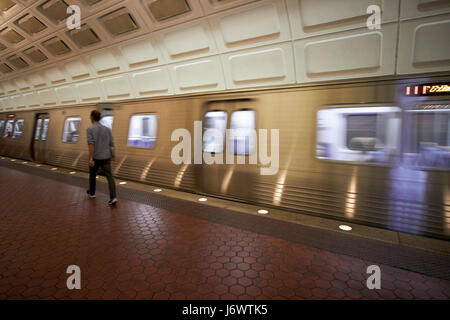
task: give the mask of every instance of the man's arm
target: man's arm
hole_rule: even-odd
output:
[[[110,129],[108,130],[110,139],[109,147],[110,145],[111,160],[115,160],[114,143],[112,133]]]
[[[114,142],[112,134],[112,132],[109,128],[108,130],[110,139],[110,142],[109,143],[111,148],[115,147],[114,146]]]
[[[93,158],[94,152],[94,138],[92,132],[88,128],[87,133],[87,139],[89,154],[89,166],[92,167],[94,166],[94,162]]]
[[[89,159],[91,165],[91,161],[93,162],[94,146],[94,144],[90,144],[88,145],[89,153]]]

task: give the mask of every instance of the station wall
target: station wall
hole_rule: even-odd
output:
[[[64,22],[54,23],[37,9],[49,0],[17,0],[17,5],[1,17],[0,43],[13,35],[3,33],[13,30],[25,39],[0,51],[0,111],[68,105],[231,89],[395,75],[410,75],[450,71],[450,2],[439,0],[245,0],[186,0],[190,10],[167,19],[156,20],[148,5],[151,0],[102,0],[93,8],[79,1],[64,1],[79,5],[82,10],[82,36],[77,38],[69,33]],[[37,17],[47,28],[30,36],[18,26],[18,18],[25,14]],[[382,21],[380,30],[370,30],[366,26],[368,5],[380,5]],[[129,31],[118,35],[111,34],[111,21],[120,27],[134,22]],[[37,50],[48,58],[39,63],[32,62]],[[132,16],[131,20],[114,21],[114,17],[122,18]],[[112,16],[109,25],[103,22]],[[94,43],[85,45],[92,38]]]

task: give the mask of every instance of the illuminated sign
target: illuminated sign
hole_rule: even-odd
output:
[[[13,118],[16,116],[13,114],[9,114],[8,113],[7,118]]]
[[[444,95],[450,95],[450,85],[448,84],[420,84],[422,85],[418,85],[406,86],[405,93],[408,96],[423,96]]]
[[[423,105],[417,106],[418,109],[429,110],[440,109],[438,110],[446,109],[450,109],[450,105],[447,105],[437,104],[435,105]]]

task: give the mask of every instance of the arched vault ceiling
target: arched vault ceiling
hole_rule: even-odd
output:
[[[449,54],[450,50],[450,1],[435,0],[162,0],[0,0],[0,111],[136,99],[150,97],[258,87],[279,86],[313,82],[374,77],[385,77],[438,73],[447,75],[450,70]],[[66,27],[68,5],[77,5],[81,11],[81,28],[70,30]],[[367,8],[374,5],[380,7],[380,29],[369,28]]]
[[[257,0],[0,0],[0,70],[2,78],[8,77],[68,58],[107,47],[117,43],[171,27],[195,19]],[[81,18],[81,29],[67,30],[67,7],[74,4],[80,8]]]

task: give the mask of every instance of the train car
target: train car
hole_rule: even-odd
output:
[[[57,0],[11,1],[0,7],[0,14],[3,20],[0,30],[0,155],[81,171],[88,171],[86,135],[91,110],[98,109],[103,115],[102,122],[112,130],[116,145],[116,156],[113,166],[114,175],[119,178],[169,188],[407,232],[446,238],[450,236],[449,134],[450,8],[449,1],[429,0],[346,0],[117,0],[111,1]]]
[[[273,207],[397,230],[446,238],[450,236],[450,194],[449,179],[450,157],[450,110],[447,96],[434,95],[409,96],[407,91],[422,81],[411,79],[353,81],[316,85],[296,86],[136,100],[5,113],[0,114],[0,151],[1,155],[83,171],[88,171],[88,152],[86,142],[86,130],[90,123],[89,112],[95,108],[102,112],[102,123],[112,129],[116,152],[113,170],[117,177],[158,186]],[[189,131],[191,153],[188,161],[177,165],[173,160],[173,149],[180,141],[172,135],[178,128]],[[273,139],[266,149],[278,152],[278,164],[274,154],[270,155],[273,163],[263,163],[260,150],[263,141],[269,141],[274,129],[279,131],[278,148],[272,148]],[[227,155],[244,157],[244,164],[226,162]],[[430,83],[449,83],[449,77],[427,78]],[[270,174],[262,175],[260,170],[275,165],[276,169]],[[201,164],[195,158],[194,149],[201,146]],[[268,136],[250,134],[267,128]],[[237,136],[227,136],[226,129],[238,131]],[[204,163],[208,157],[215,158],[217,163]],[[213,134],[202,136],[209,129],[214,129]],[[257,163],[251,163],[251,157],[257,155]],[[200,121],[201,129],[195,128],[195,121]]]

